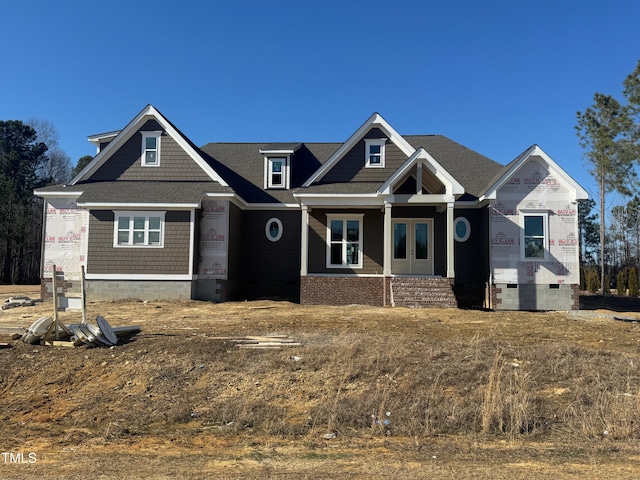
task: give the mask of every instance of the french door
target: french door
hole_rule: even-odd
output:
[[[392,222],[392,231],[393,239],[392,246],[393,250],[392,255],[392,274],[405,274],[426,275],[433,274],[433,219],[394,219]]]

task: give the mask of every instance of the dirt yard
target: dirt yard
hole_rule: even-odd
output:
[[[113,326],[141,326],[141,331],[110,348],[33,346],[4,334],[0,339],[8,347],[0,349],[0,478],[40,479],[131,478],[158,479],[253,478],[304,479],[415,478],[488,479],[539,478],[640,478],[640,327],[637,301],[606,303],[599,297],[587,297],[580,313],[491,312],[472,310],[302,306],[290,303],[265,301],[218,304],[197,301],[149,302],[128,301],[88,303],[89,323],[101,314]],[[34,306],[0,311],[0,327],[27,327],[42,315],[52,315],[52,304],[39,302]],[[241,338],[277,335],[299,345],[276,348],[241,348]],[[17,293],[39,299],[38,287],[0,286],[0,301]],[[60,312],[63,323],[79,323],[79,313]]]

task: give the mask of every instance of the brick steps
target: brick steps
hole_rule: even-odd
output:
[[[432,307],[457,308],[457,302],[453,290],[452,282],[449,278],[421,277],[396,277],[391,280],[391,290],[392,306],[401,306],[413,308]]]

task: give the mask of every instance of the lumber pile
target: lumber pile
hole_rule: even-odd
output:
[[[211,337],[212,339],[229,341],[236,344],[239,348],[260,349],[268,349],[279,348],[287,346],[300,346],[302,343],[296,342],[291,338],[285,335],[266,335],[264,336],[253,336],[231,337]]]

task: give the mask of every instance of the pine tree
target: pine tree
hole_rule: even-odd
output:
[[[636,298],[638,297],[639,289],[637,273],[635,267],[631,267],[629,271],[629,276],[628,280],[629,288],[629,297]]]

